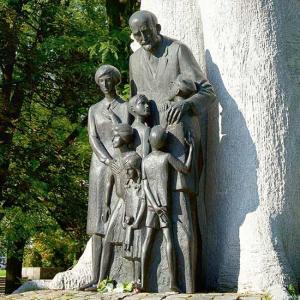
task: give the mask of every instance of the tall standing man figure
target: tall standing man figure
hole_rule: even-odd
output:
[[[178,267],[177,271],[178,283],[180,290],[190,293],[195,291],[195,276],[200,247],[197,243],[200,239],[197,219],[197,197],[199,186],[199,181],[202,168],[202,158],[199,121],[190,123],[190,119],[199,119],[200,114],[206,111],[207,107],[214,101],[215,97],[211,85],[204,77],[190,49],[182,43],[160,34],[161,27],[158,23],[156,16],[148,11],[137,11],[130,17],[129,24],[135,39],[142,47],[131,55],[129,65],[131,90],[132,96],[143,93],[150,101],[152,126],[167,122],[171,138],[168,142],[168,152],[184,163],[185,157],[185,151],[183,138],[176,135],[176,129],[173,133],[172,129],[178,122],[182,123],[183,131],[193,124],[192,132],[195,143],[194,155],[192,163],[191,175],[184,178],[174,171],[171,175],[171,193],[170,197],[172,208],[171,216],[176,258]],[[196,91],[191,97],[175,103],[170,101],[170,87],[179,75],[191,80],[196,84]]]

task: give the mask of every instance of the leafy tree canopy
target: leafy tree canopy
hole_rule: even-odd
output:
[[[103,98],[94,81],[94,74],[98,66],[104,63],[112,64],[120,69],[123,79],[119,88],[122,95],[126,97],[128,89],[128,62],[130,37],[126,21],[129,15],[139,4],[135,1],[119,1],[119,11],[108,9],[105,1],[101,0],[0,0],[0,178],[1,196],[0,247],[10,249],[7,254],[17,256],[16,241],[21,240],[33,244],[40,238],[45,241],[45,235],[54,240],[60,229],[67,232],[71,238],[83,244],[86,240],[85,231],[87,206],[88,172],[91,152],[87,137],[86,126],[88,107]],[[82,248],[78,245],[78,252]],[[23,254],[22,248],[19,257]]]

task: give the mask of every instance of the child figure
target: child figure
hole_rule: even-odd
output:
[[[141,257],[142,239],[141,222],[145,213],[146,203],[144,193],[141,184],[141,157],[135,152],[129,154],[124,159],[123,166],[125,170],[128,182],[125,186],[126,192],[125,199],[125,215],[124,220],[125,236],[123,242],[123,251],[124,249],[123,257],[131,261],[132,261],[133,273],[133,278],[134,282],[139,282],[141,279]]]
[[[179,123],[180,119],[181,119],[181,115],[173,115],[173,117],[170,116],[170,113],[174,104],[180,101],[187,99],[196,93],[197,91],[195,83],[191,79],[185,78],[181,75],[179,75],[174,82],[171,82],[168,93],[169,95],[164,104],[159,109],[162,116],[161,119],[161,124],[164,126]]]
[[[146,123],[146,119],[150,114],[149,101],[145,95],[138,94],[130,99],[128,104],[128,108],[130,112],[135,118],[133,123],[131,126],[133,130],[133,134],[132,141],[133,147],[138,154],[143,158],[149,153],[150,146],[148,141],[150,130]],[[103,213],[102,214],[102,220],[106,223],[110,215],[110,208],[111,196],[114,183],[114,178],[112,174],[108,172],[108,177],[106,181],[106,190]],[[108,112],[108,117],[115,126],[121,123],[120,118],[114,113],[112,109],[108,106],[107,110]]]
[[[169,153],[160,150],[165,146],[167,135],[166,131],[159,125],[152,128],[149,139],[153,151],[143,159],[143,164],[142,168],[145,194],[147,199],[146,236],[142,248],[142,287],[145,288],[145,274],[147,274],[146,266],[146,262],[151,249],[151,244],[154,232],[155,229],[163,231],[164,241],[166,244],[166,251],[169,270],[170,282],[170,288],[173,292],[179,290],[176,283],[175,256],[171,236],[171,226],[169,218],[169,212],[168,195],[170,192],[168,189],[169,167],[174,168],[177,172],[188,173],[190,168],[193,149],[193,141],[185,141],[189,146],[189,152],[186,162],[184,163],[177,159]]]
[[[194,146],[191,170],[188,174],[184,174],[175,170],[172,171],[172,186],[176,187],[176,191],[183,191],[196,196],[198,193],[199,170],[202,168],[203,162],[201,143],[201,135],[200,118],[198,110],[193,104],[186,105],[188,109],[184,115],[171,113],[175,104],[181,102],[183,106],[185,102],[195,94],[197,90],[195,82],[186,77],[179,75],[174,82],[171,83],[169,93],[169,97],[162,108],[162,124],[167,127],[168,137],[168,142],[166,150],[183,163],[185,159],[186,148],[185,141],[187,136],[191,131],[193,135]]]
[[[149,117],[150,113],[149,101],[145,95],[137,94],[129,100],[128,108],[130,113],[135,117],[132,127],[134,130],[134,147],[139,155],[143,158],[149,153],[149,144],[148,140],[150,131],[150,129],[146,122],[146,118]]]
[[[133,280],[138,280],[140,277],[140,258],[141,246],[134,242],[136,238],[141,245],[140,233],[133,234],[132,230],[138,230],[145,208],[145,200],[143,201],[143,197],[132,197],[132,190],[136,189],[140,191],[141,181],[141,157],[134,151],[130,150],[130,146],[133,136],[133,131],[130,125],[126,124],[118,124],[114,126],[112,144],[118,154],[114,161],[110,165],[112,174],[110,180],[110,189],[111,193],[113,185],[115,185],[116,194],[119,199],[108,222],[107,230],[103,245],[103,249],[102,253],[99,279],[99,283],[109,275],[109,269],[111,262],[111,256],[114,245],[124,245],[125,252],[131,251],[130,256],[133,261],[133,270],[134,276]],[[112,195],[107,195],[106,199],[110,199]]]

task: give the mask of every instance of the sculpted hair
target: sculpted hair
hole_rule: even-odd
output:
[[[155,125],[151,130],[149,138],[149,141],[152,147],[157,148],[161,148],[165,146],[167,138],[167,133],[164,128],[160,125]]]
[[[176,79],[174,83],[176,86],[178,90],[179,94],[180,94],[184,97],[188,97],[196,93],[197,90],[194,81],[188,78],[185,78],[180,74]]]
[[[124,165],[125,169],[133,168],[134,169],[139,170],[141,167],[142,158],[137,154],[139,153],[133,152],[129,152],[129,153],[125,155],[124,160]]]
[[[130,20],[129,18],[129,23],[130,27],[131,27],[133,20],[138,19],[145,19],[151,23],[154,26],[158,24],[158,22],[157,18],[152,12],[144,10],[140,10],[142,11],[137,11],[131,15]]]
[[[115,67],[111,65],[101,65],[97,70],[95,74],[95,81],[98,86],[99,84],[99,80],[102,76],[106,75],[111,76],[116,86],[117,85],[121,82],[121,75],[118,69]]]
[[[117,134],[127,143],[125,144],[129,144],[132,142],[133,138],[133,131],[132,127],[128,124],[124,123],[122,123],[115,125],[113,128],[114,133],[112,134]]]
[[[141,94],[138,94],[136,95],[131,98],[130,99],[128,103],[128,107],[129,113],[133,115],[134,117],[135,115],[134,109],[136,105],[138,100],[141,99],[145,99],[149,100],[148,99],[145,95]]]

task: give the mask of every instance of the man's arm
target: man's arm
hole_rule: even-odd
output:
[[[215,95],[212,86],[204,76],[201,70],[199,65],[196,60],[191,51],[185,44],[180,44],[178,52],[178,57],[180,72],[183,76],[188,78],[194,81],[197,88],[197,92],[192,96],[188,99],[186,101],[193,106],[193,107],[198,114],[202,113],[205,111],[207,111],[210,106],[215,100]]]
[[[215,95],[212,87],[208,81],[204,76],[201,70],[190,49],[184,44],[179,44],[178,55],[179,72],[182,76],[194,81],[197,89],[196,93],[189,98],[185,100],[179,102],[174,105],[170,110],[168,114],[168,119],[172,121],[169,123],[177,123],[186,112],[191,109],[195,115],[201,114],[208,110],[211,105],[215,100]]]

